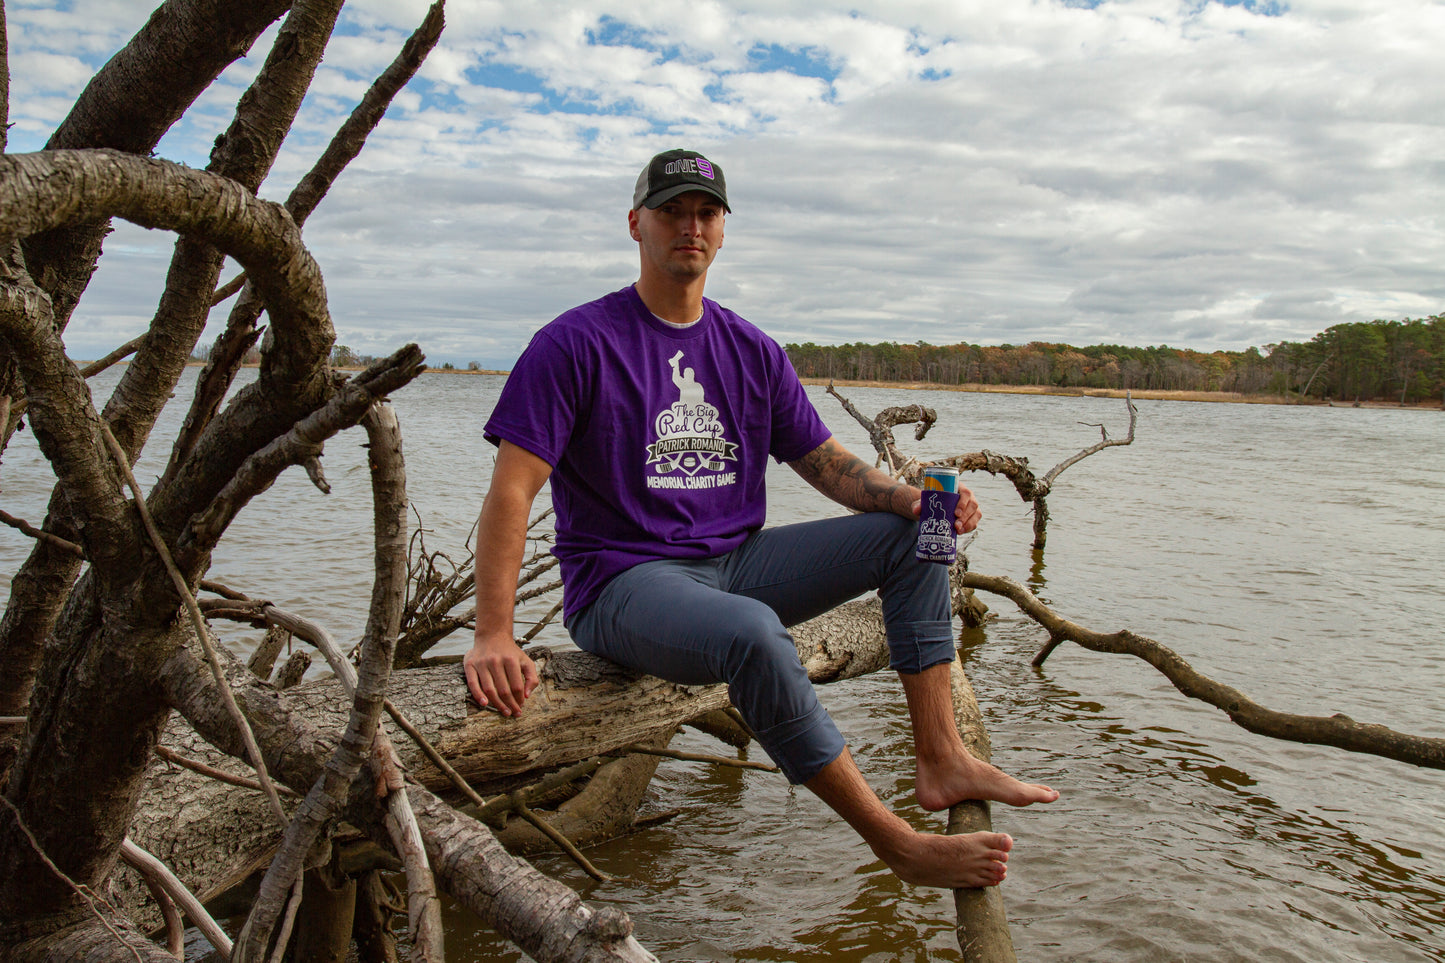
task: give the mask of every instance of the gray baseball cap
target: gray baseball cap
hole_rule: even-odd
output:
[[[732,212],[727,200],[724,176],[720,168],[695,151],[676,149],[657,154],[652,158],[640,174],[635,188],[632,207],[637,209],[643,206],[653,209],[683,193],[698,190],[711,194],[721,201],[726,211]]]

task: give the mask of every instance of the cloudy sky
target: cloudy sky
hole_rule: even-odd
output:
[[[508,367],[535,328],[566,308],[635,280],[637,254],[624,225],[633,180],[650,154],[679,145],[701,150],[725,169],[734,210],[708,292],[785,342],[1100,343],[1234,349],[1305,338],[1339,321],[1424,317],[1445,311],[1445,66],[1445,4],[1412,0],[1262,2],[991,0],[672,0],[450,0],[443,43],[305,230],[326,275],[339,342],[375,355],[416,339],[433,361]],[[38,150],[92,73],[142,25],[151,5],[141,0],[5,0],[12,68],[10,151]],[[285,155],[261,193],[279,201],[425,12],[423,0],[351,0]],[[153,310],[173,239],[124,226],[109,242],[101,271],[66,336],[74,357],[92,358],[142,331]],[[270,34],[212,88],[161,145],[158,155],[199,167],[268,46]]]

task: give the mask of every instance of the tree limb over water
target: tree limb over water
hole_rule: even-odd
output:
[[[879,454],[878,465],[886,465],[892,475],[919,486],[923,470],[931,466],[954,467],[961,472],[983,470],[995,475],[1002,475],[1012,482],[1021,499],[1032,505],[1034,514],[1034,549],[1043,549],[1046,543],[1049,514],[1047,497],[1059,475],[1077,462],[1108,447],[1131,445],[1134,439],[1138,411],[1127,393],[1125,399],[1129,418],[1127,435],[1122,439],[1110,439],[1106,428],[1102,424],[1090,425],[1100,429],[1101,441],[1080,451],[1054,466],[1040,479],[1029,469],[1028,458],[1003,456],[986,450],[925,462],[899,452],[891,429],[897,425],[916,422],[915,439],[922,440],[937,419],[935,410],[919,405],[886,408],[870,420],[829,384],[826,390],[869,432],[870,440]]]
[[[1258,704],[1239,691],[1199,673],[1181,656],[1158,642],[1125,630],[1110,634],[1095,632],[1057,615],[1024,586],[1006,577],[965,573],[963,585],[1007,597],[1049,633],[1049,640],[1031,662],[1039,668],[1061,642],[1071,641],[1093,651],[1133,655],[1155,667],[1183,694],[1225,711],[1236,724],[1256,734],[1297,742],[1325,745],[1356,752],[1372,754],[1426,768],[1445,769],[1445,738],[1425,737],[1399,732],[1377,724],[1359,723],[1345,715],[1307,716],[1273,710]]]

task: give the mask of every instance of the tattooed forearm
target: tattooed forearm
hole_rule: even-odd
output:
[[[869,465],[848,451],[835,439],[831,438],[816,449],[790,464],[795,471],[819,491],[841,504],[859,511],[885,511],[908,515],[913,501],[917,498],[917,490]]]

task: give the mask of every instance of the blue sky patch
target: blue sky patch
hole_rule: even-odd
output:
[[[758,72],[787,72],[799,76],[814,77],[831,83],[839,76],[839,70],[832,64],[815,48],[792,48],[776,44],[755,44],[748,52],[749,64]]]
[[[568,96],[545,84],[540,76],[532,72],[507,64],[485,61],[477,66],[469,68],[466,73],[467,78],[476,85],[535,95],[541,99],[532,109],[538,112],[595,113],[605,113],[595,104]]]

